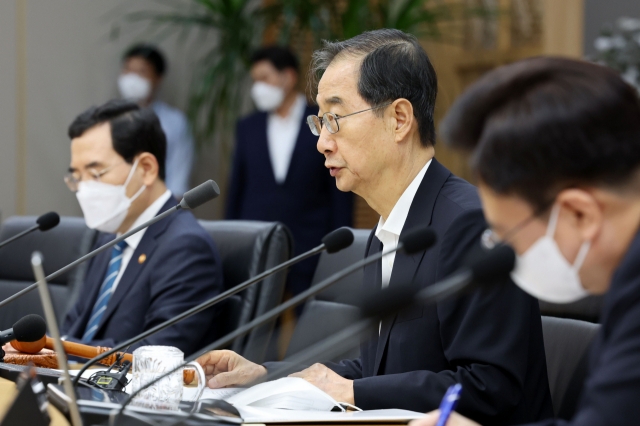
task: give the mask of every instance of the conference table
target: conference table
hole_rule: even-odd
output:
[[[15,397],[17,393],[16,384],[9,380],[0,377],[0,420],[4,417]],[[51,419],[50,426],[70,426],[69,422],[66,418],[56,407],[49,403],[48,408],[48,412]],[[350,423],[346,424],[336,423],[313,423],[313,426],[398,426],[404,423],[377,423],[373,424],[361,423]],[[289,423],[285,424],[269,423],[269,426],[309,426],[309,423]]]

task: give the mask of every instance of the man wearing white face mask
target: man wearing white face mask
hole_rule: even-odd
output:
[[[65,319],[62,328],[68,339],[93,345],[110,347],[136,335],[220,293],[222,286],[221,262],[215,244],[189,211],[180,211],[129,237],[121,243],[95,257],[89,262],[84,284],[77,300]],[[138,226],[176,205],[177,200],[164,184],[166,143],[164,134],[155,113],[128,101],[116,100],[99,107],[93,107],[78,116],[69,127],[71,142],[71,165],[64,181],[76,195],[88,227],[103,232],[96,243],[97,247]],[[165,345],[177,347],[186,353],[192,353],[216,335],[217,328],[214,324],[215,308],[201,313],[147,339],[137,345]]]
[[[308,106],[305,97],[296,88],[299,74],[297,58],[287,48],[271,46],[260,49],[251,58],[251,75],[254,83],[251,89],[251,96],[258,111],[240,120],[237,127],[236,143],[226,202],[226,218],[283,222],[293,232],[295,256],[318,245],[324,235],[340,226],[350,226],[352,221],[352,194],[338,191],[331,176],[325,172],[324,158],[313,149],[315,138],[308,130],[305,122],[306,116],[317,113],[317,107]],[[295,265],[288,274],[287,288],[290,294],[297,294],[309,287],[318,258],[313,258]]]
[[[640,255],[640,101],[635,89],[623,81],[617,72],[599,65],[567,59],[540,57],[505,66],[488,74],[475,84],[455,103],[441,128],[444,139],[452,145],[473,151],[473,165],[477,175],[484,210],[490,227],[482,238],[486,247],[505,242],[513,246],[519,256],[512,278],[522,289],[542,300],[559,303],[573,302],[590,294],[605,294],[601,315],[601,327],[592,344],[589,361],[589,374],[580,392],[576,391],[580,398],[570,420],[553,419],[535,424],[539,426],[562,426],[637,425],[640,417]],[[436,426],[440,414],[434,411],[411,426]],[[454,413],[446,426],[470,426],[478,424]]]
[[[129,48],[123,56],[121,73],[118,79],[118,89],[123,98],[137,103],[142,107],[149,107],[153,109],[159,119],[167,140],[166,177],[166,185],[175,194],[180,196],[190,188],[190,177],[194,155],[194,143],[189,124],[184,113],[157,98],[158,92],[166,71],[166,62],[160,51],[154,46],[147,44],[140,44]]]

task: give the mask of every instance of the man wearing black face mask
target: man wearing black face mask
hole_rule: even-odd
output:
[[[315,138],[308,130],[305,120],[308,115],[317,113],[317,107],[308,106],[305,97],[296,88],[299,74],[297,58],[288,49],[280,47],[267,47],[256,51],[251,60],[251,75],[254,82],[251,94],[258,111],[240,120],[237,127],[236,144],[227,198],[226,218],[283,222],[293,232],[295,255],[315,247],[324,235],[337,228],[352,225],[352,195],[338,191],[332,179],[326,172],[323,157],[311,149],[315,144]],[[311,258],[292,267],[288,275],[287,288],[293,296],[309,287],[318,258]]]
[[[91,260],[78,300],[65,318],[62,329],[67,338],[89,344],[109,347],[134,336],[218,294],[222,288],[221,262],[214,242],[189,211],[180,211],[135,234]],[[79,115],[69,127],[71,142],[71,164],[65,180],[70,190],[76,193],[88,227],[104,232],[97,241],[98,246],[138,226],[178,203],[164,183],[166,140],[158,119],[152,110],[140,108],[132,102],[116,100],[90,109]],[[216,311],[209,309],[143,341],[139,345],[165,345],[177,347],[186,353],[194,352],[216,333],[210,329]]]

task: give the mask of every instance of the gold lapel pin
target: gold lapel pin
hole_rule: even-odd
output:
[[[138,263],[141,264],[142,264],[146,261],[147,257],[146,254],[141,254],[138,259]]]

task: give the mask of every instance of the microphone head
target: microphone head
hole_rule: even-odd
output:
[[[404,252],[410,254],[425,250],[431,247],[436,243],[437,239],[435,231],[427,226],[423,226],[412,229],[400,236],[400,243],[402,243]]]
[[[508,278],[510,273],[515,268],[516,256],[514,251],[509,245],[501,244],[494,248],[484,252],[480,255],[476,256],[469,260],[468,266],[471,270],[473,275],[473,281],[481,285],[486,284],[498,283]]]
[[[353,243],[354,239],[354,235],[352,231],[347,227],[342,227],[335,230],[326,235],[322,238],[322,242],[325,246],[326,250],[329,254],[338,252],[348,247]]]
[[[40,231],[47,231],[55,227],[59,224],[60,220],[59,215],[55,212],[50,212],[44,214],[37,218],[36,222],[38,225]]]
[[[220,190],[216,182],[212,180],[209,180],[188,191],[183,196],[183,198],[180,203],[180,206],[185,209],[194,209],[207,202],[219,196]]]
[[[34,314],[30,314],[17,321],[13,326],[13,333],[16,338],[16,340],[24,342],[34,342],[43,338],[46,333],[46,324],[44,320],[41,316]]]

